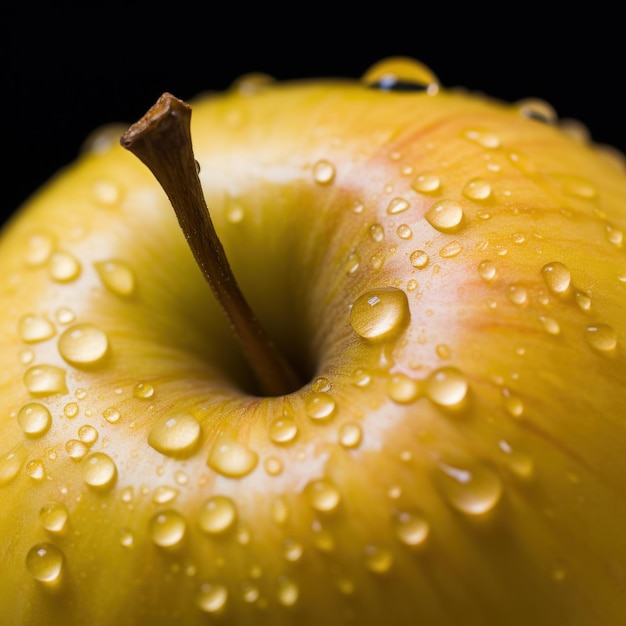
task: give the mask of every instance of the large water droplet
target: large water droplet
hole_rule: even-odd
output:
[[[26,559],[26,566],[31,575],[37,580],[46,583],[53,583],[59,579],[62,573],[64,564],[64,556],[62,551],[57,547],[49,543],[40,543],[32,547],[27,554]]]
[[[326,479],[321,479],[310,482],[305,489],[308,500],[312,507],[316,510],[322,512],[330,512],[335,510],[339,505],[341,498],[340,492],[332,482]]]
[[[298,428],[294,419],[288,416],[283,416],[274,419],[269,426],[269,438],[275,443],[283,444],[292,442],[296,437],[298,433]]]
[[[390,398],[395,402],[402,404],[408,404],[414,402],[419,397],[420,389],[419,382],[402,373],[395,373],[389,379],[387,385],[387,392]]]
[[[49,430],[52,421],[50,412],[45,406],[39,403],[29,403],[22,407],[18,413],[17,419],[20,426],[25,434],[30,437],[38,437],[42,436]]]
[[[335,413],[336,407],[336,403],[332,396],[325,392],[313,392],[306,396],[305,403],[305,410],[308,417],[316,421],[329,419]]]
[[[80,275],[81,267],[78,261],[70,254],[66,252],[59,251],[53,253],[50,258],[48,267],[50,276],[52,279],[58,282],[69,282],[76,279]]]
[[[460,204],[452,200],[443,199],[432,205],[425,215],[426,220],[437,230],[443,232],[448,232],[456,230],[461,224],[463,219],[463,210]]]
[[[437,405],[448,408],[458,407],[465,399],[467,395],[469,387],[466,377],[455,367],[447,366],[435,371],[427,378],[425,391],[428,398]]]
[[[478,264],[478,272],[481,278],[486,282],[492,281],[495,277],[497,272],[496,267],[494,263],[488,260],[484,260]]]
[[[108,260],[94,263],[95,268],[100,278],[107,289],[118,296],[127,297],[134,293],[136,284],[134,271],[125,263],[117,260]]]
[[[434,174],[422,174],[417,176],[411,185],[414,190],[422,194],[433,193],[440,189],[440,180],[438,176]]]
[[[66,388],[65,378],[66,374],[65,370],[56,366],[46,364],[31,367],[24,373],[24,383],[29,392],[34,395],[41,396],[45,396],[65,392]]]
[[[100,490],[106,490],[111,488],[115,484],[117,477],[117,469],[115,463],[107,454],[101,452],[97,452],[92,454],[83,461],[82,470],[83,481],[90,487]]]
[[[617,346],[617,332],[609,325],[600,323],[593,325],[587,327],[585,335],[587,341],[592,348],[602,353],[609,353],[615,350]]]
[[[405,545],[416,546],[422,544],[427,538],[430,531],[430,526],[426,519],[420,513],[399,512],[394,519],[394,528],[397,536]]]
[[[148,437],[148,444],[159,452],[167,456],[185,456],[191,453],[197,446],[200,440],[201,432],[201,426],[195,417],[185,412],[165,414],[155,422]]]
[[[204,503],[199,512],[198,517],[198,523],[201,530],[206,533],[211,534],[220,534],[232,528],[237,518],[237,511],[233,502],[229,497],[217,495],[210,498]]]
[[[149,523],[149,530],[152,540],[157,546],[165,548],[173,548],[181,544],[186,532],[186,522],[182,515],[176,511],[172,510],[168,510],[157,513],[153,516]]]
[[[253,471],[258,462],[258,454],[246,446],[226,436],[220,436],[214,445],[207,461],[207,465],[222,475],[234,478],[238,478],[246,475]]]
[[[53,336],[56,332],[52,323],[42,316],[32,314],[23,316],[19,321],[18,332],[23,342],[32,343],[43,341]]]
[[[146,382],[139,382],[134,385],[133,391],[133,397],[144,400],[149,399],[153,397],[155,392],[154,387],[150,384]]]
[[[346,422],[339,428],[339,443],[346,448],[355,448],[360,445],[362,438],[362,429],[359,423],[353,422]]]
[[[463,513],[471,515],[481,515],[493,509],[500,500],[502,493],[502,483],[500,477],[491,469],[483,465],[475,465],[469,468],[462,468],[443,463],[439,464],[440,475],[440,483],[445,496],[452,506]]]
[[[408,324],[410,313],[407,297],[403,290],[392,287],[375,289],[362,294],[356,301],[351,309],[350,320],[352,326],[356,333],[365,339],[374,340],[383,340],[398,333]]]
[[[65,361],[75,366],[89,366],[94,365],[101,361],[107,354],[109,345],[107,336],[100,328],[88,323],[77,324],[65,330],[59,338],[58,345],[59,352]]]
[[[218,584],[212,584],[206,583],[201,586],[196,599],[197,608],[206,613],[214,614],[222,612],[226,606],[228,598],[228,590],[224,585]]]
[[[79,461],[83,459],[87,455],[89,451],[89,447],[83,442],[75,439],[71,439],[66,442],[65,447],[66,453],[75,461]]]
[[[487,200],[491,195],[491,186],[489,182],[480,178],[474,178],[465,185],[462,192],[465,197],[474,201],[478,201],[478,202]]]
[[[63,534],[67,527],[67,523],[69,518],[69,514],[67,509],[64,504],[56,502],[52,502],[43,506],[40,511],[39,517],[43,527],[48,531],[55,534]]]
[[[569,288],[571,280],[571,275],[569,270],[563,263],[557,262],[552,262],[543,266],[541,271],[545,282],[549,290],[553,293],[558,295],[566,293]]]
[[[410,208],[409,202],[405,198],[397,197],[392,199],[387,208],[387,214],[393,215],[404,212]]]

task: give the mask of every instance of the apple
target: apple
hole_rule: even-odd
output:
[[[560,122],[547,104],[537,101],[507,104],[462,90],[442,88],[428,68],[408,59],[386,59],[360,79],[275,83],[259,75],[241,78],[225,93],[200,96],[192,102],[191,141],[185,130],[188,107],[167,95],[123,137],[100,131],[80,158],[33,196],[4,229],[0,243],[0,496],[0,622],[4,625],[269,625],[366,624],[619,626],[626,615],[626,257],[626,167],[617,152],[589,141],[576,125]]]

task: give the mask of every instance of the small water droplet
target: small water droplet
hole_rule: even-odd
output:
[[[173,548],[181,544],[186,532],[186,522],[182,515],[176,511],[172,510],[168,510],[157,513],[153,516],[149,523],[149,530],[152,540],[157,546],[165,548]]]
[[[68,418],[74,418],[78,415],[79,409],[77,402],[69,402],[64,407],[64,415]]]
[[[326,420],[334,415],[336,408],[336,403],[332,396],[325,392],[314,392],[307,395],[305,402],[305,409],[308,417],[314,420]]]
[[[214,614],[220,613],[225,609],[228,598],[228,589],[223,585],[206,583],[201,586],[196,599],[196,604],[199,609],[205,613]]]
[[[54,242],[51,236],[44,234],[33,234],[28,239],[26,243],[25,258],[26,264],[32,267],[37,267],[46,263],[49,259],[54,248]]]
[[[411,186],[416,191],[423,194],[433,193],[439,190],[441,184],[439,177],[433,174],[421,174],[415,178]]]
[[[66,442],[65,447],[66,453],[75,461],[79,461],[83,459],[87,455],[89,451],[89,447],[83,442],[75,439],[71,439]]]
[[[362,368],[357,368],[352,374],[351,380],[353,385],[357,387],[362,388],[367,387],[371,382],[371,375],[366,369]]]
[[[365,561],[367,569],[372,572],[378,574],[383,574],[389,571],[393,564],[393,556],[391,551],[385,548],[373,545],[369,545],[365,547]]]
[[[152,498],[153,503],[158,504],[166,504],[171,502],[178,496],[179,490],[173,487],[166,485],[161,485],[155,489],[153,493]]]
[[[258,462],[258,454],[246,446],[226,436],[220,436],[213,446],[206,464],[217,472],[225,476],[233,478],[238,478],[246,475],[253,471]]]
[[[463,250],[463,246],[460,242],[456,241],[452,241],[440,249],[439,254],[442,258],[452,258],[458,256]]]
[[[29,314],[22,317],[19,322],[18,327],[18,332],[22,340],[27,343],[33,343],[43,341],[53,336],[56,332],[52,323],[42,316]]]
[[[28,476],[32,479],[36,481],[40,481],[44,480],[46,476],[45,469],[43,462],[39,459],[35,459],[26,464],[26,472]]]
[[[467,395],[469,387],[466,377],[455,367],[448,366],[437,370],[428,376],[426,383],[426,394],[429,399],[437,405],[442,407],[451,408],[460,406],[465,399]]]
[[[352,327],[359,336],[371,340],[382,340],[399,333],[408,323],[410,316],[408,301],[405,292],[393,287],[375,289],[362,294],[356,301],[351,309],[350,320]]]
[[[359,268],[361,261],[361,257],[356,251],[352,251],[348,256],[346,262],[345,268],[346,274],[353,274]]]
[[[411,238],[413,234],[411,228],[406,224],[402,224],[397,227],[396,232],[399,237],[404,240],[407,240]]]
[[[151,384],[144,382],[138,382],[133,389],[133,397],[140,399],[149,399],[153,397],[155,392],[154,388]]]
[[[114,424],[119,421],[121,416],[119,411],[114,407],[109,407],[103,411],[103,416],[109,423]]]
[[[340,492],[333,483],[326,479],[320,479],[308,483],[305,489],[308,500],[310,504],[315,510],[326,513],[336,510],[339,505],[341,498]]]
[[[329,379],[323,376],[319,376],[314,379],[311,385],[312,391],[317,392],[329,392],[332,387],[331,383]]]
[[[46,542],[37,544],[28,551],[26,558],[26,566],[31,575],[38,581],[46,583],[52,583],[58,580],[62,574],[64,563],[64,556],[62,551],[57,547],[52,544]]]
[[[133,532],[126,528],[121,528],[119,535],[120,544],[125,548],[129,549],[133,547],[134,543],[134,537]]]
[[[593,325],[587,327],[585,335],[587,341],[590,346],[601,353],[609,353],[615,350],[617,346],[617,332],[609,325],[600,323]]]
[[[520,285],[510,285],[507,292],[508,299],[517,306],[522,306],[528,303],[528,294],[526,288]]]
[[[439,90],[439,81],[435,74],[425,65],[411,58],[399,56],[383,59],[369,68],[362,78],[363,83],[370,87],[386,91],[410,92],[424,91],[429,95],[435,95]]]
[[[440,463],[439,467],[440,473],[440,483],[445,496],[451,505],[462,513],[473,515],[481,515],[493,509],[500,500],[503,490],[501,479],[493,470],[484,465],[475,465],[469,468],[462,468]]]
[[[16,478],[16,477],[22,468],[26,459],[26,452],[23,445],[20,444],[12,449],[10,452],[0,457],[0,486],[6,485]]]
[[[557,262],[552,262],[543,266],[541,271],[546,285],[551,292],[558,295],[566,293],[569,288],[571,280],[571,275],[569,270],[563,263]]]
[[[301,544],[291,539],[288,539],[283,542],[283,554],[286,560],[291,562],[295,562],[299,560],[302,556],[303,552],[303,548]]]
[[[69,518],[69,512],[64,504],[57,502],[51,502],[41,507],[39,514],[39,518],[44,528],[49,532],[56,534],[62,534],[66,531]]]
[[[55,315],[56,321],[60,324],[67,324],[72,322],[75,320],[75,316],[74,312],[70,309],[66,307],[61,307],[56,310]]]
[[[283,464],[281,460],[276,457],[271,456],[266,458],[264,462],[265,471],[271,476],[277,476],[282,472],[283,468]]]
[[[404,212],[410,208],[409,202],[405,198],[397,197],[392,199],[387,208],[387,212],[389,215],[393,215]]]
[[[369,234],[371,238],[374,242],[380,242],[384,240],[385,235],[383,226],[379,223],[375,223],[370,226],[369,230]]]
[[[94,182],[92,189],[94,198],[96,202],[108,208],[114,207],[120,201],[122,194],[120,187],[111,181],[99,180]]]
[[[495,264],[491,261],[487,260],[484,260],[478,264],[478,272],[480,276],[484,281],[489,282],[495,278],[497,272]]]
[[[30,437],[42,437],[49,429],[52,422],[50,411],[43,405],[39,403],[28,403],[21,408],[17,416],[18,422],[24,433]]]
[[[524,409],[524,405],[522,400],[518,396],[512,395],[507,390],[503,390],[504,396],[504,403],[505,409],[509,415],[515,418],[519,418],[523,415]]]
[[[524,117],[548,124],[555,124],[558,120],[557,114],[553,107],[547,102],[541,99],[533,98],[527,98],[520,101],[516,104],[520,114]]]
[[[109,291],[115,294],[123,297],[127,297],[133,294],[136,286],[135,275],[133,271],[125,262],[117,260],[108,260],[94,263],[95,268],[102,282]]]
[[[273,520],[277,525],[281,526],[285,524],[289,516],[289,507],[284,497],[282,496],[278,496],[272,501],[271,506],[271,515]]]
[[[297,603],[299,595],[299,589],[297,584],[290,577],[283,575],[278,577],[277,584],[277,598],[279,603],[285,607],[289,607],[293,606]]]
[[[592,302],[590,297],[586,294],[578,291],[575,295],[575,299],[576,303],[582,311],[587,312],[591,310],[591,306]]]
[[[82,468],[82,474],[84,482],[90,487],[100,490],[105,490],[111,488],[115,484],[117,477],[117,469],[115,463],[107,454],[101,452],[97,452],[92,454],[83,461]]]
[[[185,412],[177,412],[175,413],[167,413],[157,420],[150,431],[148,438],[149,445],[160,453],[171,457],[186,456],[195,450],[200,440],[202,432],[200,424],[194,416]]]
[[[510,470],[517,476],[524,479],[530,478],[532,476],[534,469],[534,464],[532,458],[527,454],[515,449],[505,440],[498,441],[498,446],[502,452],[506,455],[507,464]]]
[[[50,277],[57,282],[69,282],[74,280],[81,274],[81,267],[78,261],[70,254],[66,252],[59,251],[54,253],[50,256],[48,267]]]
[[[553,318],[545,316],[540,316],[539,320],[543,328],[548,334],[556,336],[560,333],[560,326],[558,322]]]
[[[605,231],[607,239],[611,244],[618,248],[622,248],[624,239],[623,231],[612,226],[607,224],[605,227]]]
[[[24,375],[24,384],[30,393],[37,396],[46,396],[66,392],[66,387],[65,378],[66,374],[65,370],[59,367],[51,365],[37,365],[29,368]]]
[[[109,346],[107,335],[99,328],[91,324],[85,323],[81,324],[77,324],[65,330],[59,338],[58,345],[59,352],[64,359],[69,363],[75,366],[90,366],[98,363],[106,356]]]
[[[339,437],[338,437],[340,445],[346,448],[355,448],[359,446],[362,440],[362,429],[359,423],[353,422],[346,422],[339,428]]]
[[[401,542],[410,546],[417,546],[423,544],[430,532],[430,526],[426,519],[419,513],[401,512],[394,516],[394,527],[396,535]]]
[[[331,184],[335,176],[335,168],[333,164],[326,160],[320,160],[315,163],[313,167],[313,175],[315,182],[321,185]]]
[[[448,232],[456,230],[461,224],[463,219],[463,210],[460,204],[452,200],[444,199],[434,203],[426,213],[425,218],[433,228],[441,232]]]
[[[425,251],[421,250],[416,250],[411,253],[410,258],[411,265],[415,268],[420,270],[425,268],[428,264],[430,259],[428,255]]]
[[[478,201],[478,202],[487,200],[491,196],[492,190],[489,182],[480,178],[474,178],[465,185],[462,191],[463,195],[467,198],[474,201]]]
[[[392,401],[402,404],[408,404],[414,402],[419,397],[420,391],[419,382],[402,373],[397,373],[390,376],[387,385],[387,393]]]
[[[273,419],[269,426],[269,438],[275,443],[283,444],[293,442],[298,433],[298,428],[293,418],[286,416]]]
[[[463,136],[471,142],[488,149],[495,149],[500,147],[501,143],[499,137],[494,133],[490,131],[473,129],[470,129],[465,132]]]

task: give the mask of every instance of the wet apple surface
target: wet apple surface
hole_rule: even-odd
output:
[[[0,240],[1,346],[0,490],[4,510],[1,537],[0,609],[6,624],[272,624],[526,624],[617,625],[626,608],[626,483],[626,316],[626,168],[619,156],[558,122],[545,103],[530,101],[511,105],[440,86],[430,72],[415,62],[395,60],[374,67],[363,79],[276,83],[254,76],[238,80],[228,92],[198,98],[192,105],[191,134],[204,196],[237,281],[264,328],[304,383],[290,394],[263,395],[185,240],[167,197],[146,166],[103,130],[77,162],[39,191],[5,229]]]

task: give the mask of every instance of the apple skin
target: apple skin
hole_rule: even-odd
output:
[[[621,233],[626,232],[625,168],[606,150],[520,113],[520,108],[457,90],[411,93],[373,89],[352,79],[276,84],[251,78],[193,103],[192,136],[206,200],[240,286],[269,333],[308,383],[285,397],[259,397],[226,322],[190,253],[167,199],[146,167],[116,144],[102,140],[34,196],[3,231],[0,246],[1,461],[0,623],[45,625],[368,624],[618,626],[626,611],[626,357],[626,257]],[[365,320],[372,296],[391,308],[383,336],[377,309]],[[164,437],[167,417],[184,424],[178,439]]]

